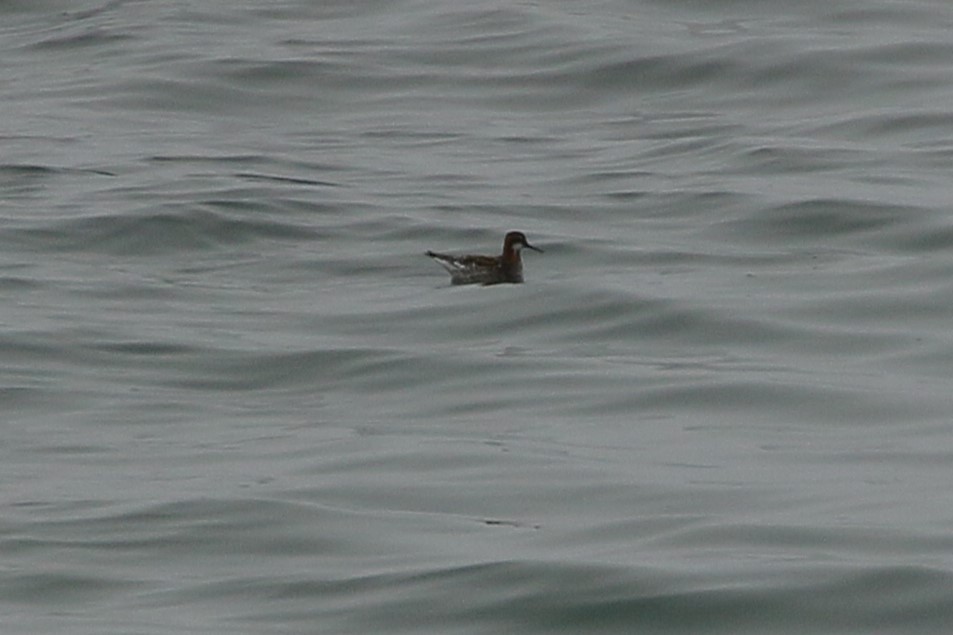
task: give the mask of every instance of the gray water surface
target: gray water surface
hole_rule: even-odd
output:
[[[949,633],[953,627],[953,187],[953,7],[937,2],[572,2],[68,2],[0,4],[0,484],[0,624],[4,633],[687,633]],[[423,251],[494,253],[512,228],[546,251],[525,254],[525,285],[455,287]]]

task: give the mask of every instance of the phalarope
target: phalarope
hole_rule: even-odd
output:
[[[472,255],[456,256],[427,251],[426,255],[432,258],[446,269],[451,274],[451,281],[453,285],[472,284],[491,285],[501,283],[523,283],[522,266],[520,252],[524,247],[542,253],[542,250],[529,244],[524,234],[518,231],[512,231],[506,234],[503,245],[503,253],[499,256]]]

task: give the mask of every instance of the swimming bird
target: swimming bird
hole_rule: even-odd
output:
[[[451,281],[453,285],[472,284],[491,285],[501,283],[523,283],[522,264],[520,253],[523,247],[542,253],[542,250],[529,244],[524,234],[518,231],[511,231],[505,235],[502,254],[498,256],[466,255],[456,256],[428,251],[424,253],[446,269],[451,274]]]

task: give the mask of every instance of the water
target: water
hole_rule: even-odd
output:
[[[5,633],[949,633],[953,623],[953,382],[953,225],[949,171],[953,148],[953,9],[940,2],[625,2],[569,3],[56,1],[0,4],[2,110],[0,177],[0,483],[0,622]],[[527,253],[524,286],[454,287],[423,250],[494,253],[509,229],[522,229],[546,254]]]

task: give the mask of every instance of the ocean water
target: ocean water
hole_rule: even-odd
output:
[[[44,0],[0,4],[0,631],[19,634],[562,633],[949,634],[953,624],[953,6],[936,0],[492,2]],[[495,253],[510,229],[520,229],[546,253],[526,253],[524,285],[455,287],[423,251]]]

